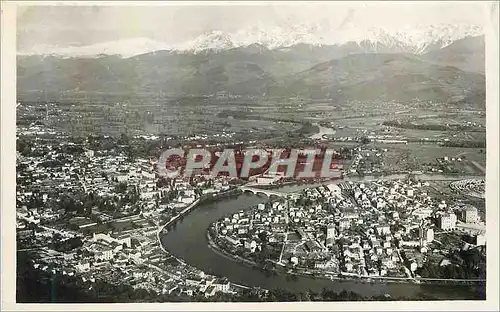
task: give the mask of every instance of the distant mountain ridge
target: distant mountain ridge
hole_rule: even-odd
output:
[[[365,29],[352,25],[338,29],[317,24],[301,24],[288,27],[275,27],[268,29],[253,27],[230,33],[219,31],[213,31],[202,34],[191,40],[175,44],[169,44],[146,38],[134,38],[83,46],[58,47],[54,46],[36,46],[28,51],[20,51],[19,55],[52,55],[62,57],[96,57],[102,55],[116,55],[126,58],[157,51],[168,51],[180,53],[192,53],[217,52],[257,45],[269,50],[288,48],[303,44],[315,47],[320,46],[332,46],[340,49],[344,46],[357,46],[365,52],[377,52],[381,53],[398,52],[421,54],[450,45],[457,40],[469,37],[480,36],[484,34],[481,27],[473,25],[453,25],[449,24],[427,25],[419,25],[415,27],[392,30],[376,27]]]
[[[484,90],[484,75],[462,71],[456,67],[436,65],[424,61],[412,55],[404,54],[358,54],[322,63],[287,78],[283,83],[271,85],[267,92],[271,94],[278,93],[309,98],[332,98],[340,102],[345,102],[351,100],[379,100],[407,102],[413,100],[443,102],[457,102],[477,94],[478,90]]]
[[[465,101],[475,101],[474,105],[484,106],[484,75],[461,70],[455,67],[430,63],[414,55],[389,53],[383,54],[372,53],[354,54],[320,63],[302,70],[283,70],[280,75],[275,74],[280,68],[271,57],[257,54],[252,58],[237,59],[238,53],[226,56],[209,55],[182,55],[163,52],[124,59],[114,56],[109,56],[93,59],[62,59],[55,57],[28,57],[18,61],[18,92],[21,98],[29,94],[48,94],[63,95],[84,93],[90,96],[94,94],[120,94],[133,97],[142,95],[146,97],[169,96],[201,96],[212,95],[222,92],[247,96],[323,98],[330,98],[340,103],[352,100],[392,100],[404,102],[415,100],[430,101],[446,103]],[[296,68],[304,67],[305,61],[296,61]]]
[[[483,73],[485,72],[485,36],[479,36],[477,37],[471,37],[460,39],[445,47],[438,50],[434,50],[422,55],[422,59],[439,64],[454,66],[467,71]]]
[[[222,92],[253,97],[272,96],[299,96],[313,98],[332,98],[339,102],[374,99],[403,101],[422,100],[449,103],[472,103],[480,106],[484,105],[485,86],[484,81],[484,36],[471,37],[467,35],[476,32],[477,28],[430,28],[408,33],[399,32],[390,36],[383,32],[372,31],[378,36],[366,37],[366,33],[358,34],[363,40],[345,42],[341,44],[323,45],[312,39],[319,31],[307,27],[290,30],[297,35],[283,38],[278,41],[277,30],[268,34],[269,38],[260,36],[260,43],[247,38],[257,38],[258,30],[252,30],[257,34],[245,37],[250,41],[238,46],[223,33],[215,32],[208,34],[209,39],[198,38],[177,50],[163,44],[160,48],[150,40],[143,40],[125,56],[117,53],[136,41],[114,45],[108,49],[106,44],[85,50],[86,55],[81,57],[41,54],[17,56],[17,82],[19,98],[39,98],[48,94],[53,98],[75,94],[116,94],[133,97],[197,96],[213,95]]]

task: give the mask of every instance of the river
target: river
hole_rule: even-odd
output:
[[[413,298],[423,294],[441,299],[471,299],[475,294],[470,286],[462,285],[419,285],[407,283],[365,283],[351,280],[333,281],[303,276],[299,276],[295,281],[282,274],[269,276],[260,270],[229,259],[215,252],[208,246],[206,234],[209,225],[227,214],[246,209],[254,205],[267,201],[267,197],[244,193],[232,198],[228,198],[213,202],[201,204],[191,212],[170,231],[162,236],[161,240],[164,247],[175,256],[182,259],[187,263],[211,274],[227,277],[232,282],[249,286],[256,286],[268,289],[280,288],[296,292],[309,290],[320,291],[325,287],[337,292],[344,290],[353,291],[365,296],[381,295],[388,294],[394,297],[403,297]],[[278,190],[288,192],[296,191],[306,186],[286,186]]]

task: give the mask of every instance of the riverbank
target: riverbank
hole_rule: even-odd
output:
[[[243,258],[239,256],[232,254],[229,253],[219,246],[215,242],[210,234],[209,230],[207,228],[207,236],[206,234],[208,246],[213,250],[213,251],[229,260],[236,262],[241,263],[253,268],[258,268],[258,264],[248,259]]]
[[[241,194],[241,190],[237,187],[219,193],[207,195],[202,196],[189,205],[184,209],[189,212],[196,208],[198,205],[220,199],[227,198]],[[157,232],[157,239],[161,249],[166,253],[170,254],[166,248],[163,245],[161,241],[161,234],[165,232],[165,228],[169,226],[172,220],[168,220],[164,225],[160,226]],[[182,263],[185,261],[175,258]],[[173,221],[177,223],[177,220]],[[176,218],[180,216],[178,215]]]
[[[214,194],[203,195],[185,208],[183,211],[185,211],[188,213],[194,209],[201,204],[207,203],[221,199],[227,198],[241,194],[242,191],[237,187]],[[173,222],[177,222],[177,219],[183,217],[182,213],[174,217],[176,219],[167,221],[163,226],[160,226],[158,233],[164,232],[165,228],[169,226]],[[160,239],[158,239],[160,244],[161,245]],[[163,250],[163,245],[162,248]]]
[[[237,187],[232,189],[215,194],[211,194],[208,196],[203,196],[199,198],[194,202],[184,209],[187,209],[188,213],[194,209],[201,204],[208,203],[213,201],[240,195],[242,191]],[[162,234],[166,234],[165,229],[169,224],[171,222],[169,221],[162,226],[161,226],[157,232],[157,239],[161,249],[168,255],[174,258],[175,260],[184,265],[188,265],[184,260],[174,255],[166,249],[162,242],[161,237],[162,239]],[[252,288],[245,285],[235,283],[231,283],[235,286],[242,289],[249,289]]]
[[[206,237],[209,247],[218,254],[232,261],[244,264],[255,269],[276,273],[282,273],[290,275],[301,276],[317,279],[322,279],[334,281],[352,281],[361,283],[372,284],[378,283],[383,284],[391,283],[396,284],[423,284],[446,285],[455,284],[453,285],[463,284],[472,285],[487,282],[484,280],[471,280],[427,278],[409,278],[385,276],[363,276],[353,275],[342,272],[336,276],[332,273],[328,275],[328,272],[299,272],[295,271],[281,272],[277,269],[270,270],[266,269],[263,265],[251,260],[229,253],[217,244],[212,237],[208,229]]]
[[[331,280],[345,280],[371,284],[378,283],[384,284],[391,283],[400,284],[404,283],[409,284],[434,284],[438,285],[463,284],[473,285],[479,283],[484,283],[486,280],[460,279],[421,278],[394,276],[380,276],[352,274],[345,272],[329,272],[316,269],[311,269],[299,267],[287,270],[275,261],[267,259],[265,264],[257,262],[253,259],[243,257],[235,254],[220,245],[220,239],[217,233],[212,233],[213,223],[209,225],[206,231],[207,244],[213,251],[229,260],[249,266],[253,268],[259,269],[266,273],[290,275],[295,275],[313,278],[317,278]],[[267,268],[268,262],[272,263],[273,269]],[[251,207],[247,207],[245,210],[251,209]]]
[[[331,274],[330,275],[326,274],[318,275],[311,273],[292,271],[285,272],[276,268],[270,271],[260,264],[254,261],[230,253],[225,250],[216,243],[207,229],[207,242],[209,246],[213,251],[227,259],[239,263],[244,264],[255,269],[281,274],[282,273],[291,276],[301,276],[316,279],[321,279],[335,281],[351,281],[370,284],[379,283],[383,284],[390,283],[413,283],[409,280],[395,279],[391,279],[391,277],[379,277],[381,278],[373,277],[355,276],[339,275],[335,276]]]
[[[319,279],[345,281],[351,281],[370,284],[377,283],[385,284],[386,283],[416,283],[416,280],[406,280],[398,278],[393,279],[390,277],[375,277],[355,276],[345,275],[341,273],[336,276],[332,274],[326,274],[329,272],[307,272],[287,271],[283,268],[282,270],[276,267],[271,270],[268,269],[263,265],[249,259],[230,253],[216,243],[210,232],[211,224],[206,232],[207,244],[214,252],[225,258],[234,262],[240,263],[252,268],[261,270],[273,274],[283,274],[291,276],[301,276],[315,279]],[[279,265],[275,262],[271,261],[275,265]]]
[[[200,203],[201,207],[193,210],[171,231],[166,235],[161,236],[162,243],[170,253],[183,260],[190,265],[212,275],[227,277],[232,283],[270,290],[275,289],[284,289],[289,292],[298,293],[313,291],[319,292],[326,288],[334,292],[353,291],[363,296],[370,297],[388,294],[393,298],[404,298],[408,299],[429,296],[437,300],[457,300],[481,298],[484,289],[477,287],[472,288],[467,285],[449,285],[445,287],[427,284],[375,282],[355,280],[321,278],[308,275],[298,275],[294,277],[284,274],[269,274],[269,271],[258,269],[253,264],[237,261],[215,250],[207,242],[207,230],[213,223],[230,214],[247,209],[268,200],[267,198],[247,193],[243,193],[234,198],[229,198],[206,204]],[[286,192],[292,190],[282,190]]]

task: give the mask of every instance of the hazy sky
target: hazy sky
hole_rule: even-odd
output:
[[[117,6],[71,6],[67,5],[47,6],[30,6],[18,7],[18,50],[28,51],[36,45],[56,45],[60,46],[83,45],[135,37],[145,37],[171,44],[182,42],[191,39],[206,31],[217,30],[233,32],[242,28],[260,25],[265,27],[280,26],[288,26],[300,23],[323,23],[338,28],[354,24],[362,27],[381,26],[394,29],[407,25],[445,23],[482,25],[484,18],[484,3],[470,2],[387,2],[357,2],[345,3],[341,2],[323,3],[284,4],[234,5],[209,5]]]

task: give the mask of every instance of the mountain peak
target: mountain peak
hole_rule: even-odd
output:
[[[362,47],[367,52],[401,52],[417,54],[423,54],[435,49],[443,48],[460,39],[482,35],[483,31],[481,27],[473,25],[460,25],[444,24],[408,26],[397,29],[387,29],[379,27],[364,28],[351,24],[343,25],[337,28],[318,24],[295,24],[297,25],[267,27],[261,26],[254,26],[231,33],[216,30],[204,33],[195,38],[179,44],[170,45],[146,38],[135,38],[109,42],[99,43],[87,46],[72,46],[68,47],[46,46],[39,46],[32,49],[30,53],[22,52],[18,54],[52,54],[69,57],[94,57],[98,55],[118,55],[126,58],[136,55],[162,50],[170,50],[183,53],[218,52],[243,47],[250,47],[254,49],[280,49],[303,44],[313,46],[346,45],[354,44]]]
[[[177,47],[177,50],[188,52],[198,53],[204,51],[209,51],[218,52],[222,50],[227,50],[232,48],[237,47],[229,35],[221,31],[215,30],[217,31],[208,32],[203,34],[199,36],[194,39],[184,43]]]

